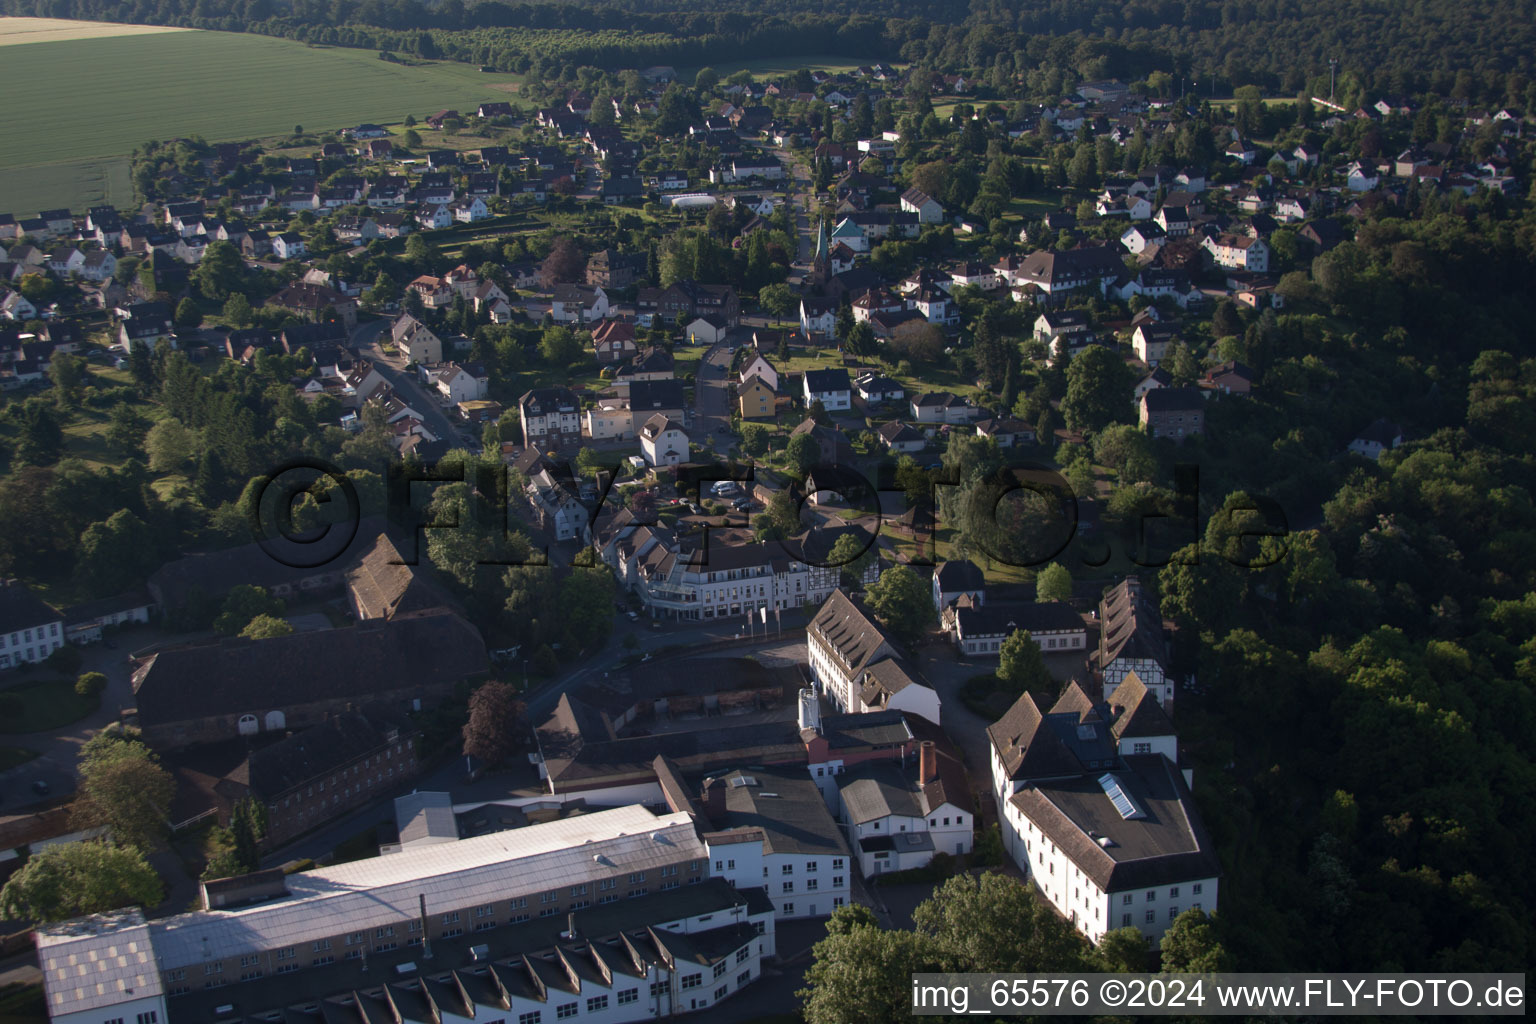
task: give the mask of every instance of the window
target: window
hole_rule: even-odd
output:
[[[937,827],[938,823],[937,817],[933,819],[930,819],[930,827]]]
[[[509,905],[512,910],[519,910],[527,907],[527,898],[517,898],[509,901]]]
[[[748,959],[750,955],[750,947],[744,946],[736,952],[735,963],[741,963]]]
[[[158,1015],[157,1011],[151,1010],[137,1014],[137,1024],[157,1024],[158,1020]]]
[[[396,949],[398,944],[392,940],[387,942],[379,943],[374,946],[375,952],[378,953],[388,952]]]
[[[317,957],[312,960],[312,966],[316,967],[329,965],[335,963],[335,956],[328,954],[323,956]]]
[[[793,874],[794,872],[793,864],[785,863],[781,868],[781,875],[787,876]]]
[[[1203,890],[1203,883],[1195,883],[1191,886],[1193,895],[1201,895]]]
[[[451,925],[456,924],[460,921],[460,916],[458,912],[453,912],[442,915],[442,925]]]
[[[587,1001],[587,1013],[593,1013],[607,1009],[609,998],[607,994],[597,996],[589,997]]]
[[[1132,904],[1133,900],[1133,896],[1130,894],[1124,894],[1122,900],[1123,905],[1128,905]]]
[[[578,1012],[578,1002],[572,1002],[559,1005],[556,1010],[556,1019],[566,1019],[576,1016]]]
[[[702,973],[697,973],[684,976],[681,980],[681,989],[685,990],[689,990],[700,987],[702,983]]]
[[[547,904],[555,902],[558,898],[558,893],[553,891],[542,893],[540,897],[540,902],[543,904]]]
[[[805,865],[805,871],[809,873],[813,873],[817,871],[817,861],[808,861]]]
[[[806,886],[808,891],[816,891],[818,888],[818,880],[814,878],[807,880]]]
[[[1145,899],[1147,902],[1151,902],[1155,901],[1156,895],[1156,891],[1147,891],[1145,894]]]
[[[629,898],[634,898],[645,895],[648,890],[644,887],[639,887],[641,888],[631,889],[627,894]]]
[[[324,939],[313,942],[312,951],[317,952],[322,952],[332,949],[332,944],[330,939]]]
[[[587,886],[583,884],[581,885],[571,886],[569,895],[572,897],[577,897],[587,894]]]
[[[541,1011],[537,1010],[521,1013],[518,1019],[518,1024],[541,1024]]]
[[[728,964],[726,960],[721,960],[713,967],[713,977],[718,978],[722,977],[728,968]]]
[[[833,884],[834,888],[841,888],[844,884],[844,876],[834,876],[832,884]]]
[[[264,972],[260,969],[242,972],[240,977],[240,981],[244,982],[258,979],[264,976]]]
[[[249,955],[242,955],[240,963],[241,967],[249,967],[254,966],[260,963],[260,954],[253,954]]]
[[[295,963],[289,963],[278,966],[275,971],[275,974],[281,975],[295,972],[299,970],[299,965]]]
[[[844,862],[842,858],[834,858],[832,864],[833,870],[841,870],[844,866]]]
[[[349,950],[346,954],[345,959],[350,960],[360,959],[363,955],[364,952],[361,948]]]
[[[714,870],[718,872],[723,870],[723,861],[717,859],[714,863]]]
[[[295,958],[295,948],[290,946],[278,950],[276,957],[279,960],[286,960]]]
[[[1180,909],[1176,906],[1170,906],[1168,914],[1168,919],[1172,921],[1177,918]]]
[[[1133,754],[1140,755],[1152,753],[1152,747],[1150,742],[1137,742],[1133,744]]]
[[[559,907],[548,907],[541,909],[538,916],[541,918],[545,918],[557,915],[559,912]]]
[[[180,981],[185,980],[186,974],[186,969],[177,969],[166,972],[166,981]]]
[[[482,932],[494,929],[497,925],[494,920],[484,920],[476,923],[473,930],[477,932]]]
[[[1122,926],[1130,926],[1132,922],[1132,915],[1128,913],[1122,915]]]
[[[616,1004],[623,1005],[633,1003],[638,1001],[638,988],[632,988],[630,989],[620,990],[617,994]]]
[[[598,885],[598,891],[609,891],[617,888],[618,883],[616,878],[601,880]]]
[[[729,989],[728,985],[722,985],[715,990],[713,998],[718,1001],[724,998],[728,993]]]
[[[1180,895],[1180,891],[1178,886],[1174,886],[1169,889],[1169,898],[1175,898]]]
[[[393,926],[386,926],[375,929],[375,938],[379,939],[392,937],[394,933]]]
[[[1155,922],[1156,918],[1155,912],[1151,910],[1145,911],[1145,923],[1151,924]]]
[[[604,905],[618,901],[620,898],[617,893],[604,895],[598,901],[599,905]]]
[[[792,916],[794,913],[794,903],[784,903],[782,906],[782,914],[786,916]]]
[[[657,982],[650,983],[650,996],[653,1000],[666,992],[668,987],[667,982]]]
[[[214,962],[209,964],[205,965],[204,970],[205,975],[221,974],[223,969],[222,962]]]
[[[639,872],[637,873],[631,873],[628,877],[628,884],[637,884],[645,881],[645,872]]]
[[[739,974],[736,981],[738,988],[744,986],[750,982],[751,978],[751,972],[749,968]]]
[[[413,920],[408,923],[408,933],[415,935],[422,931],[422,925],[420,920]],[[419,943],[420,939],[413,940],[412,944]]]
[[[794,892],[794,884],[791,880],[786,882],[782,883],[782,892],[788,894]]]

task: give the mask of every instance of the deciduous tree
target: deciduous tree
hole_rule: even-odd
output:
[[[51,922],[132,906],[153,907],[162,900],[163,888],[158,876],[138,849],[114,846],[104,840],[55,844],[33,854],[0,891],[0,914],[9,920]]]
[[[518,697],[514,687],[505,682],[491,681],[483,684],[470,695],[468,719],[462,730],[464,755],[477,758],[489,765],[499,765],[515,752],[519,744],[518,732],[524,725],[526,707]]]
[[[929,589],[908,566],[896,565],[883,570],[879,577],[867,590],[865,598],[867,604],[880,620],[900,641],[910,644],[918,640],[934,619],[934,609]]]
[[[82,748],[79,766],[80,780],[78,794],[72,808],[71,824],[81,828],[104,827],[114,843],[147,851],[157,846],[169,828],[168,811],[176,787],[171,777],[159,764],[157,757],[143,743],[118,733],[104,732],[92,738]]]

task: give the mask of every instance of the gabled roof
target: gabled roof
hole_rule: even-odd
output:
[[[809,631],[837,652],[851,676],[861,672],[888,651],[898,648],[864,605],[839,588],[828,597],[811,621]]]
[[[1010,779],[1020,780],[1064,777],[1080,774],[1083,769],[1081,764],[1046,722],[1046,716],[1031,693],[1026,692],[987,731]]]
[[[1111,733],[1117,742],[1129,738],[1174,736],[1175,729],[1165,710],[1133,670],[1119,684],[1107,702],[1115,716],[1111,726]]]
[[[1132,576],[1106,591],[1100,607],[1101,637],[1098,666],[1100,670],[1120,657],[1151,659],[1166,670],[1168,662],[1167,648],[1163,638],[1162,619],[1137,577]],[[1158,389],[1148,394],[1157,394],[1166,389]]]
[[[0,634],[7,634],[62,621],[63,615],[41,600],[20,580],[6,579],[0,582]]]

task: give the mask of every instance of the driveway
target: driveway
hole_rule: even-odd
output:
[[[134,706],[128,652],[166,641],[185,642],[198,635],[178,634],[151,627],[141,626],[111,633],[106,639],[114,646],[98,643],[80,649],[84,660],[79,672],[98,671],[107,675],[108,684],[97,710],[79,721],[48,732],[24,734],[0,734],[0,742],[40,751],[40,757],[0,775],[0,814],[11,814],[25,808],[38,809],[33,805],[57,803],[75,791],[78,776],[76,770],[80,749],[90,737],[121,717],[121,712]],[[53,678],[55,674],[45,668],[7,674],[4,682],[7,687]],[[41,796],[32,790],[33,783],[40,780],[48,784],[50,792]]]

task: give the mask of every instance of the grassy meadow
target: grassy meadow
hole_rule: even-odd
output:
[[[395,122],[448,107],[471,108],[486,100],[514,100],[519,76],[483,73],[469,65],[437,61],[408,66],[380,60],[374,51],[313,46],[265,36],[195,30],[58,38],[59,31],[26,32],[16,25],[35,19],[0,19],[0,46],[6,69],[5,135],[12,142],[0,152],[0,211],[26,216],[53,205],[82,209],[96,201],[130,204],[126,158],[142,142],[198,134],[211,141],[243,140],[289,132],[297,124],[311,131],[336,129],[364,121]]]

